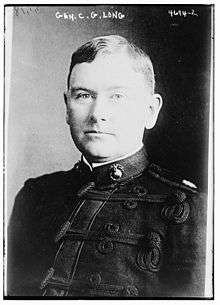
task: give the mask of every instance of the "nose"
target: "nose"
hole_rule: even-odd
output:
[[[108,114],[107,100],[105,96],[100,94],[99,96],[98,94],[92,105],[90,113],[90,121],[97,123],[97,122],[102,121],[106,121],[108,120],[109,112]]]

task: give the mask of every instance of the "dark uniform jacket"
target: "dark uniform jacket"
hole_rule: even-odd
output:
[[[204,293],[205,277],[205,244],[206,222],[206,203],[202,195],[198,194],[195,186],[189,182],[173,175],[148,161],[145,150],[141,150],[135,154],[117,162],[94,168],[92,172],[83,161],[78,162],[71,171],[59,172],[28,180],[17,195],[8,232],[8,277],[7,296],[35,296],[84,298],[93,297],[114,297],[118,298],[135,297],[153,298],[180,297],[202,297]]]

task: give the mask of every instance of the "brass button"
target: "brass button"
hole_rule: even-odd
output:
[[[113,164],[110,168],[109,173],[111,180],[115,181],[119,179],[123,176],[123,167],[119,164]]]
[[[114,247],[114,245],[112,241],[108,239],[104,239],[100,241],[98,245],[98,251],[103,254],[107,254],[113,251]]]
[[[129,209],[130,210],[137,208],[137,202],[132,200],[129,200],[124,203],[125,208]]]
[[[126,287],[126,295],[129,296],[138,296],[138,289],[134,286],[130,285]]]
[[[142,186],[140,185],[136,185],[135,187],[134,185],[133,192],[139,196],[143,196],[147,194],[147,190]]]
[[[117,233],[119,230],[119,225],[117,224],[112,223],[108,223],[105,225],[105,229],[110,233]]]
[[[101,282],[101,275],[98,273],[94,273],[96,274],[92,274],[89,279],[90,283],[94,284],[95,285],[99,285]]]

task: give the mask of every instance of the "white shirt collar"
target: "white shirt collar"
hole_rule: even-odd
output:
[[[142,145],[138,147],[138,148],[133,151],[129,153],[124,155],[124,156],[110,161],[99,163],[94,163],[90,164],[84,156],[82,156],[82,159],[84,163],[88,165],[91,171],[92,171],[93,168],[108,164],[113,163],[126,158],[134,154],[140,150],[143,146],[143,144],[140,144]]]

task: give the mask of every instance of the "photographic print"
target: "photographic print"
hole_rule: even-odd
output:
[[[5,49],[4,154],[5,158],[4,197],[5,218],[4,299],[212,299],[213,249],[213,158],[213,19],[213,5],[94,4],[85,5],[5,5]]]

